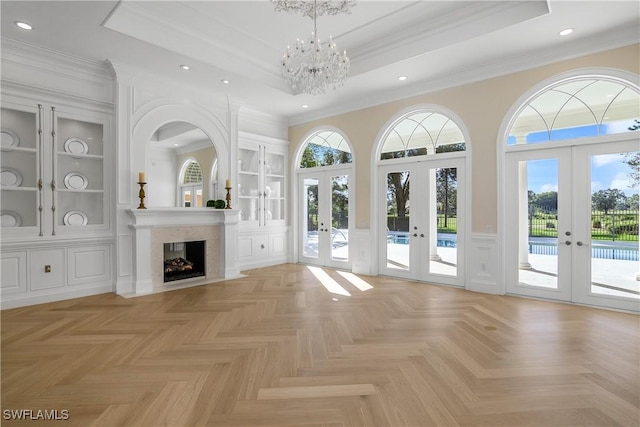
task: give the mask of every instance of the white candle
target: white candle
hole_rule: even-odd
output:
[[[225,184],[225,188],[231,188],[231,183],[230,179],[226,179]]]
[[[139,172],[139,181],[137,182],[145,182],[145,173],[143,172]]]

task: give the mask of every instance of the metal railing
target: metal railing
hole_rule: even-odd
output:
[[[591,211],[591,235],[592,239],[600,240],[623,241],[638,241],[638,210],[613,210],[606,213],[599,211]],[[529,214],[529,237],[558,237],[557,225],[558,221],[558,214],[556,209],[548,209],[534,208]]]

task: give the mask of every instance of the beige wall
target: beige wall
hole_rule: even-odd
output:
[[[312,129],[323,125],[336,127],[344,133],[353,145],[356,164],[356,228],[370,228],[370,201],[372,184],[370,171],[371,155],[377,135],[386,122],[408,107],[424,104],[435,104],[447,108],[459,116],[469,133],[472,157],[472,232],[486,232],[488,227],[495,232],[497,228],[497,154],[499,129],[508,111],[519,98],[534,86],[558,74],[582,68],[611,68],[640,73],[640,44],[630,46],[553,64],[537,68],[417,96],[373,107],[298,125],[289,128],[290,154],[292,159],[306,133]]]

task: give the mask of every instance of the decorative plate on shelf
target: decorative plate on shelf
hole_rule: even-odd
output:
[[[273,217],[271,212],[272,211],[268,210],[266,212],[266,220],[272,220]]]
[[[1,227],[19,227],[22,222],[21,218],[19,214],[15,212],[7,210],[2,210],[0,213],[0,221]]]
[[[86,214],[80,211],[69,211],[64,215],[63,220],[64,225],[69,226],[83,226],[87,224],[88,220]]]
[[[88,153],[88,146],[86,142],[79,138],[73,137],[66,140],[64,144],[64,150],[68,153],[72,155],[83,155]]]
[[[0,182],[2,187],[19,187],[22,182],[22,176],[18,170],[8,167],[3,167],[0,172]]]
[[[81,174],[76,172],[71,172],[66,175],[64,179],[64,183],[67,189],[74,190],[81,190],[86,188],[88,184],[87,178]]]
[[[0,147],[3,149],[8,148],[15,147],[19,145],[19,138],[17,134],[11,130],[3,127],[0,131]]]

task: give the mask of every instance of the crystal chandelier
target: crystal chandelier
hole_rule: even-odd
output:
[[[307,41],[297,39],[295,46],[292,48],[288,46],[282,60],[283,73],[286,80],[294,90],[314,95],[324,93],[327,86],[331,86],[335,89],[343,85],[347,77],[350,65],[350,61],[345,52],[340,53],[331,37],[324,44],[317,36],[317,16],[325,14],[335,15],[339,13],[350,13],[350,7],[356,3],[352,0],[328,1],[302,1],[272,0],[276,5],[276,11],[291,11],[300,12],[305,16],[312,17],[314,29]]]

